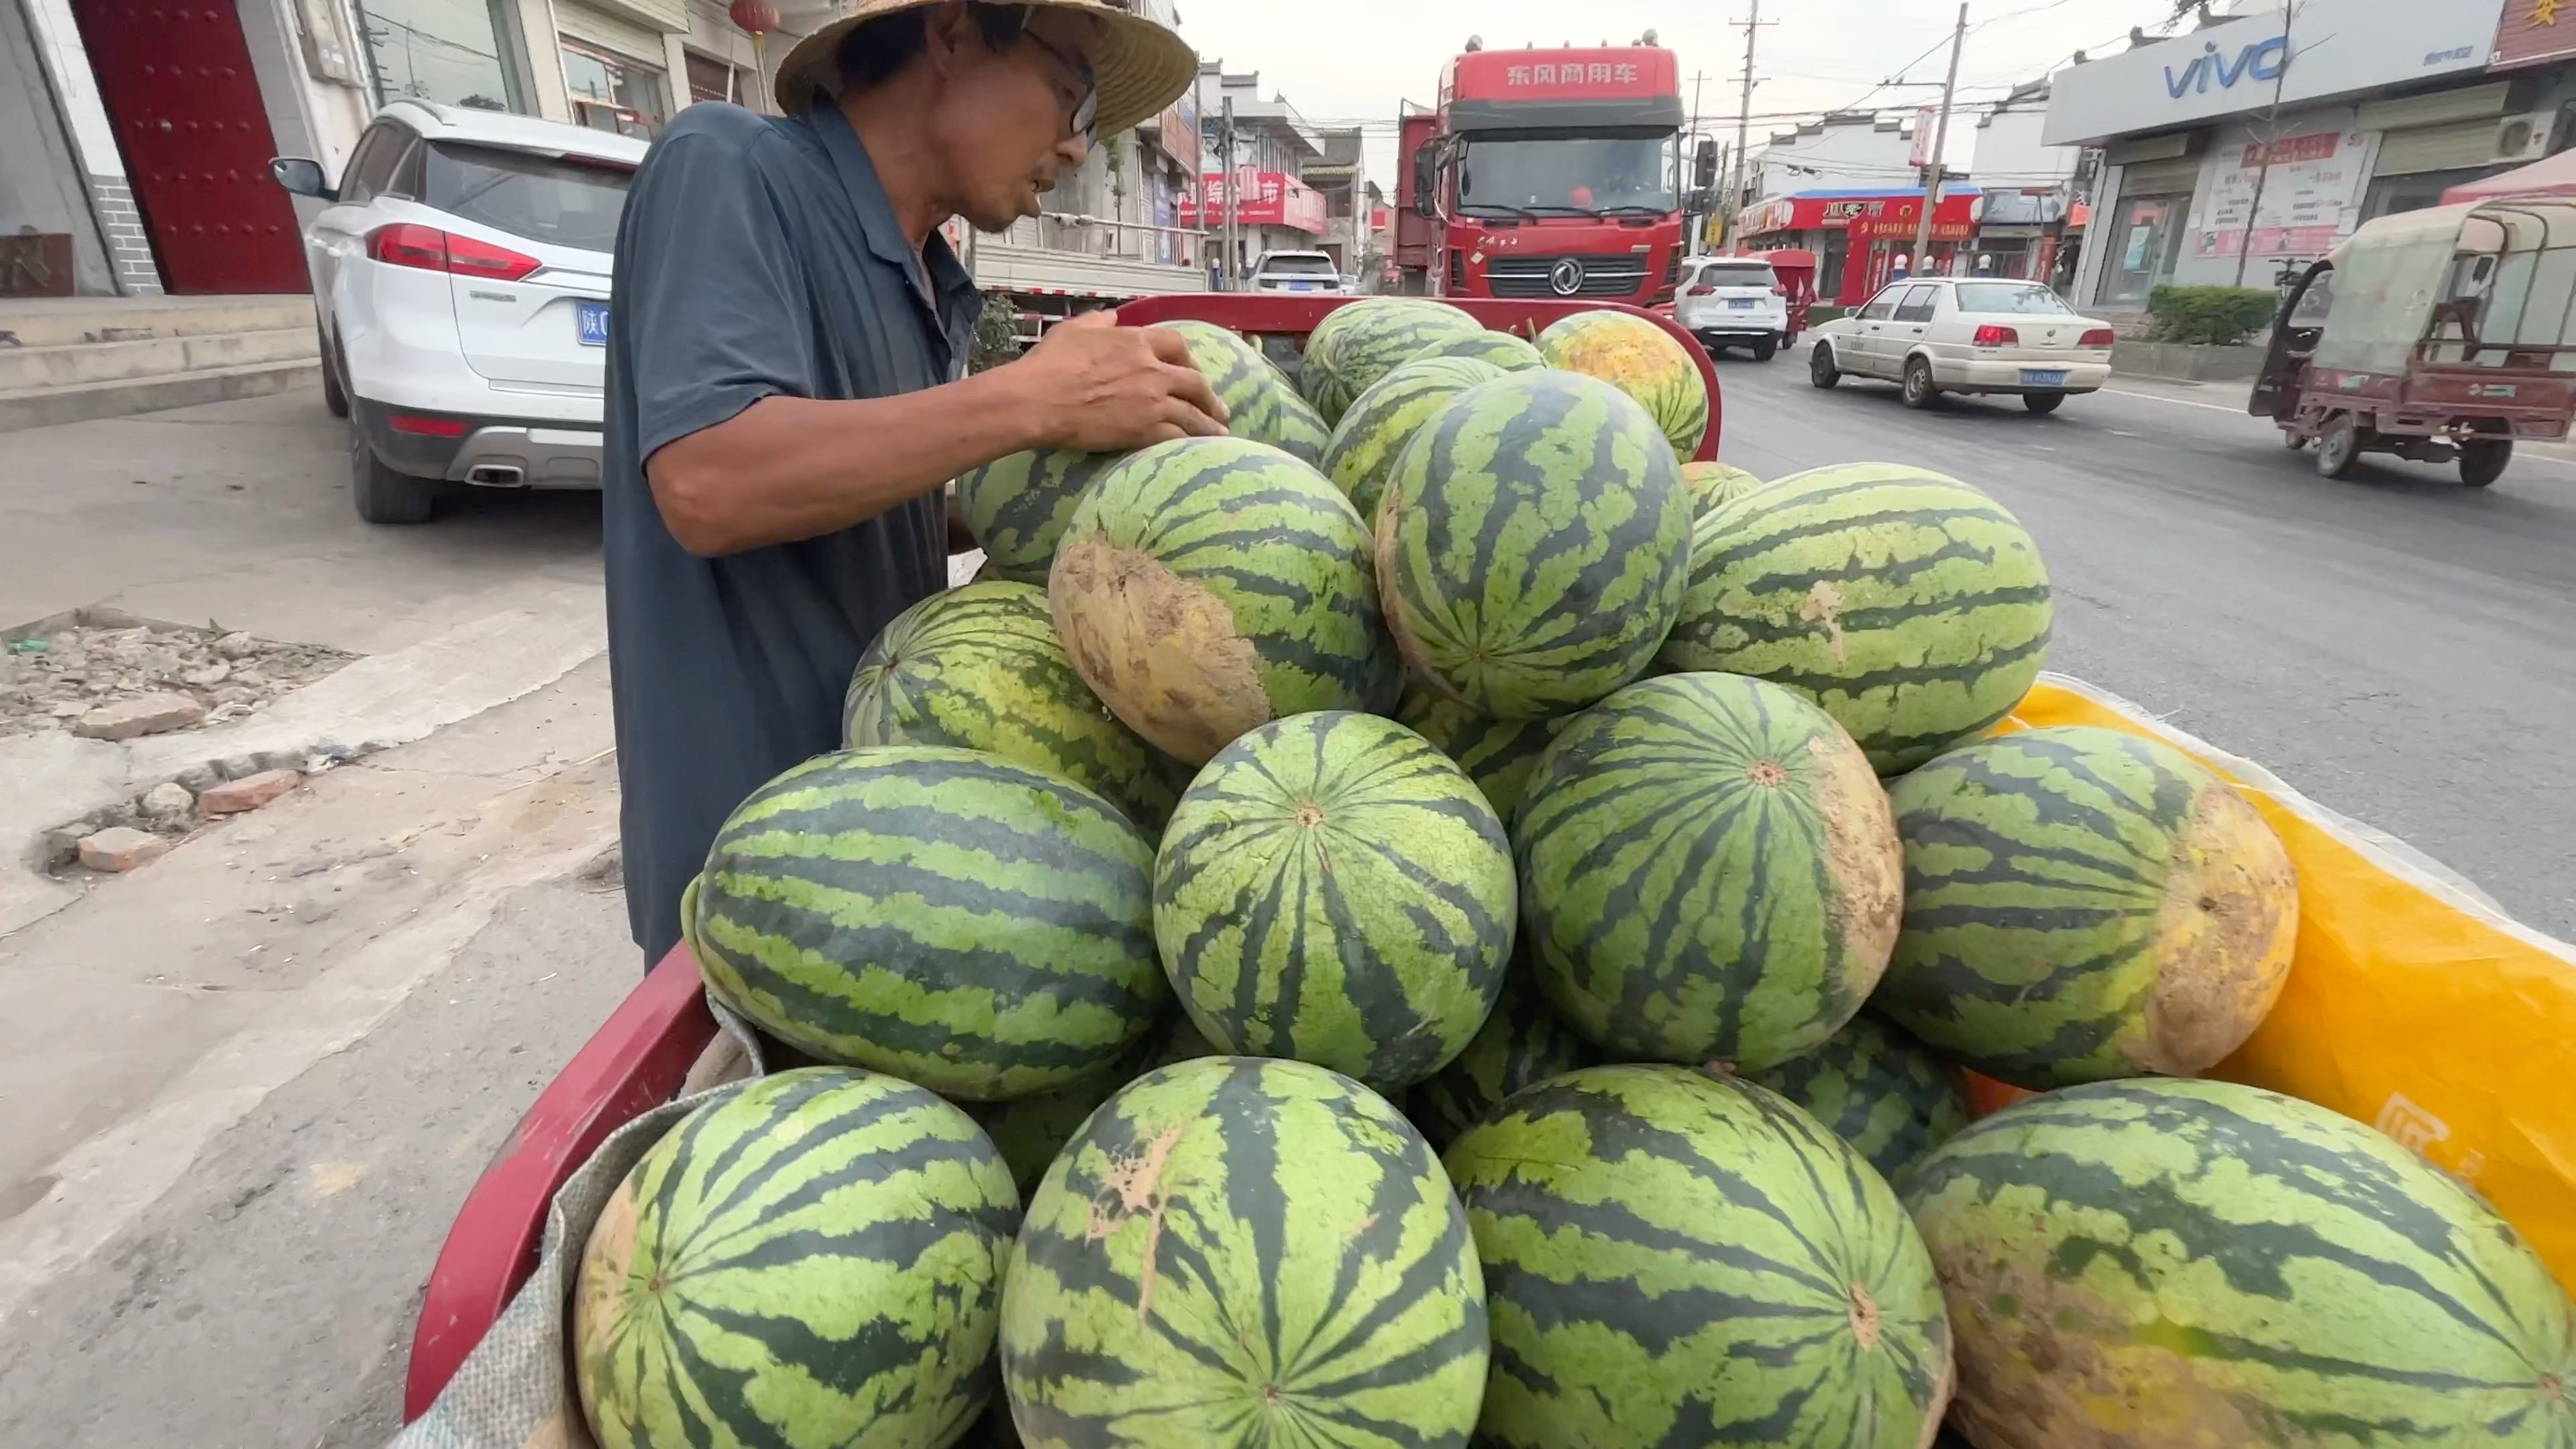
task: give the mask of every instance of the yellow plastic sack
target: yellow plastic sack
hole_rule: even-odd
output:
[[[2208,1075],[2276,1089],[2370,1123],[2482,1194],[2535,1245],[2565,1286],[2576,1292],[2576,949],[2519,925],[2474,886],[2398,841],[2304,798],[2261,767],[2162,724],[2138,707],[2063,675],[2043,676],[2003,729],[2090,724],[2155,737],[2189,753],[2235,785],[2277,829],[2300,873],[2299,932],[2291,974],[2278,1005],[2245,1045]]]

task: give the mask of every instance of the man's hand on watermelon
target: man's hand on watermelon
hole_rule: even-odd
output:
[[[1126,451],[1187,436],[1223,436],[1228,412],[1194,362],[1183,336],[1167,329],[1117,327],[1114,311],[1096,311],[1058,324],[1023,358],[999,371],[1020,373],[1028,405],[1043,422],[1047,445],[1093,452]]]

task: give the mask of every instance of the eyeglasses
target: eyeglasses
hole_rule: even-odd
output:
[[[1088,61],[1048,41],[1033,30],[1023,30],[1023,38],[1053,58],[1084,86],[1084,94],[1074,105],[1068,118],[1068,135],[1081,138],[1087,150],[1097,146],[1099,93],[1094,70]]]

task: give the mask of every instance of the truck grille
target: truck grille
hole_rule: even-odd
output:
[[[1495,257],[1488,264],[1487,275],[1492,294],[1498,298],[1547,298],[1560,296],[1550,278],[1560,261],[1572,260],[1583,272],[1574,297],[1634,297],[1646,287],[1647,263],[1643,255],[1583,255],[1573,258],[1517,256]]]

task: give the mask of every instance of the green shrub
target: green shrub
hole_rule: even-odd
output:
[[[1017,309],[1006,293],[986,293],[983,310],[979,317],[969,360],[969,371],[979,372],[1012,360],[1020,355],[1022,347],[1017,328]]]
[[[2269,326],[2279,305],[2278,295],[2270,289],[2221,286],[2185,286],[2168,284],[2155,287],[2149,297],[2150,334],[2153,340],[2188,344],[2235,345]]]

